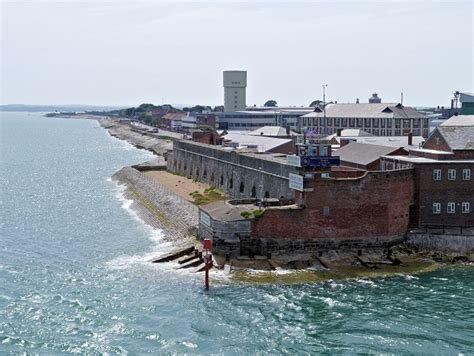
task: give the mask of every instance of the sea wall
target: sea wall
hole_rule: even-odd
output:
[[[195,205],[174,193],[156,181],[131,167],[124,167],[112,176],[113,180],[126,185],[124,197],[133,201],[132,207],[147,224],[155,228],[163,230],[165,235],[166,240],[181,242],[187,242],[195,236],[198,222],[198,209]]]
[[[455,235],[441,234],[425,233],[413,232],[408,234],[407,240],[404,242],[409,246],[416,247],[420,249],[440,252],[445,253],[454,253],[474,257],[474,235]]]

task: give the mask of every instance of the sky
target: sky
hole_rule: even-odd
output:
[[[365,103],[374,91],[386,102],[399,102],[403,90],[405,105],[420,106],[449,105],[454,90],[473,91],[474,75],[473,1],[299,1],[208,1],[59,1],[51,2],[37,1],[27,2],[1,0],[1,82],[0,103],[5,104],[77,104],[135,106],[145,102],[155,103],[223,105],[222,70],[244,70],[248,72],[247,105],[262,105],[267,99],[275,99],[279,105],[306,105],[322,96],[322,85],[327,84],[326,101],[353,102],[358,98]]]

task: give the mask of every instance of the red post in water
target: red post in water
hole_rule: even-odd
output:
[[[204,239],[203,244],[203,248],[205,251],[205,259],[204,257],[205,263],[205,289],[208,290],[209,290],[209,261],[209,252],[211,249],[212,245],[212,241],[209,239]]]

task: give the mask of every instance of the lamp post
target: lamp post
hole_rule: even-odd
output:
[[[324,135],[327,135],[326,118],[326,109],[325,92],[327,86],[328,86],[327,84],[323,84],[322,86],[323,92],[323,127]]]

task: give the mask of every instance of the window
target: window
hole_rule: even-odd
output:
[[[329,217],[330,212],[330,208],[328,207],[324,207],[323,210],[323,216],[325,217]]]
[[[470,202],[462,202],[462,212],[463,214],[467,214],[470,213]]]
[[[463,180],[470,180],[471,178],[471,169],[463,169]]]
[[[450,214],[454,214],[455,212],[455,203],[453,202],[448,202],[447,205],[447,213]]]
[[[456,180],[456,169],[449,169],[448,172],[448,180]]]
[[[434,181],[438,181],[441,180],[441,169],[434,169],[433,172],[433,179]]]
[[[441,212],[441,203],[435,202],[434,202],[432,206],[432,210],[433,214],[440,214]]]
[[[240,193],[244,193],[244,184],[242,181],[240,184],[239,191]]]
[[[327,156],[328,154],[328,147],[326,146],[320,146],[319,149],[319,155],[322,156]]]
[[[251,197],[254,198],[256,197],[256,188],[257,187],[253,186],[251,192]]]

